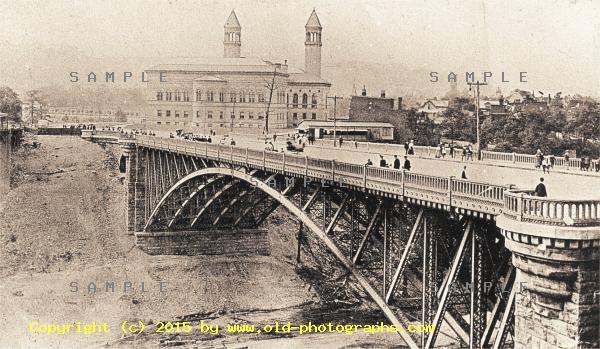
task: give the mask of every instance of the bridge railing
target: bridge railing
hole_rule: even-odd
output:
[[[595,226],[600,225],[600,200],[569,200],[551,199],[533,196],[531,191],[513,190],[504,191],[504,207],[503,214],[509,218],[520,221],[532,222],[540,224],[564,226]]]
[[[404,144],[361,142],[349,140],[342,143],[341,149],[362,151],[386,154],[392,154],[401,155],[405,153]],[[498,152],[482,150],[482,161],[505,163],[522,164],[534,166],[536,162],[536,155],[514,153]],[[427,157],[435,157],[438,152],[438,147],[422,146],[414,146],[414,152],[416,156]],[[568,161],[563,157],[555,157],[555,166],[566,167],[572,167],[579,168],[581,161],[579,158],[572,158]],[[316,140],[314,146],[322,148],[333,148],[333,140]],[[456,149],[457,154],[455,156],[460,156],[461,149]],[[448,154],[449,156],[449,149],[447,149]]]

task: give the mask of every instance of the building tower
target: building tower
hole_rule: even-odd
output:
[[[224,26],[224,58],[241,58],[241,26],[236,15],[233,9]]]
[[[305,52],[305,71],[318,77],[321,77],[321,67],[322,27],[314,8],[305,27],[306,31]]]

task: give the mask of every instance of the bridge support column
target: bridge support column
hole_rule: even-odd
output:
[[[146,215],[145,208],[145,170],[146,162],[142,150],[137,148],[135,143],[125,139],[121,144],[123,154],[126,158],[126,174],[125,174],[127,190],[127,230],[130,235],[134,232],[143,230]]]
[[[497,223],[506,239],[506,246],[513,254],[513,263],[517,269],[515,311],[515,348],[599,348],[599,314],[598,294],[600,287],[600,233],[597,228],[544,226],[540,224],[511,220],[501,215]]]

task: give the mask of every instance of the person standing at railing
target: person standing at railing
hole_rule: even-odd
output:
[[[536,168],[540,168],[542,165],[542,161],[544,160],[544,156],[541,150],[541,149],[538,148],[536,154],[535,153],[536,161]]]
[[[467,157],[466,159],[469,160],[469,158],[472,162],[473,160],[473,150],[471,144],[468,144],[466,153]]]
[[[570,164],[570,157],[569,150],[565,150],[564,154],[562,155],[564,156],[567,169],[568,170],[569,170]]]
[[[410,171],[411,167],[411,165],[410,161],[406,155],[404,158],[403,170]]]
[[[371,160],[372,159],[368,159],[365,165],[366,166],[372,166],[373,164]]]
[[[393,168],[396,169],[400,169],[400,161],[397,155],[394,155],[394,159]]]
[[[548,173],[549,175],[549,172],[551,165],[550,159],[551,158],[547,157],[543,160],[542,165],[542,169],[544,173]]]
[[[384,155],[380,155],[380,163],[379,161],[380,167],[387,167],[387,163],[383,156]]]
[[[540,178],[540,182],[536,185],[535,190],[535,196],[542,197],[547,197],[547,192],[545,184],[543,183],[544,181],[544,177]]]

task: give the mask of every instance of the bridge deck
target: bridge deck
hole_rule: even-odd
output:
[[[333,160],[314,158],[308,156],[264,151],[254,149],[188,141],[176,139],[166,139],[158,137],[138,136],[135,142],[139,146],[190,155],[253,168],[263,169],[296,177],[303,177],[356,188],[390,197],[395,197],[433,207],[465,213],[491,219],[500,214],[504,203],[503,193],[506,187],[446,177],[433,176],[422,174],[341,162]]]

